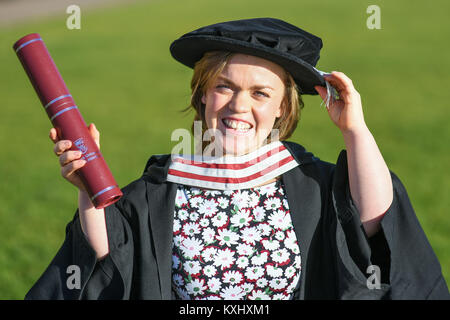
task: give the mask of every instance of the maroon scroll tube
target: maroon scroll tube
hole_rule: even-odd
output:
[[[88,131],[86,124],[79,111],[44,43],[39,34],[33,33],[18,40],[13,47],[42,103],[52,123],[61,139],[72,141],[72,150],[82,151],[83,159],[87,161],[85,165],[77,171],[95,207],[100,209],[112,204],[121,197],[122,193],[108,167],[95,142]]]

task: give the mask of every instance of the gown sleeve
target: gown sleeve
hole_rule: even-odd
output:
[[[95,252],[82,231],[78,211],[71,222],[66,226],[66,238],[56,255],[42,275],[25,296],[25,299],[51,300],[58,299],[70,300],[79,299],[126,299],[130,298],[134,261],[134,236],[131,229],[138,219],[137,215],[140,208],[136,208],[128,198],[131,191],[142,193],[142,186],[136,183],[123,189],[124,196],[117,202],[105,208],[105,216],[107,227],[109,247],[109,253],[105,258],[98,260]]]
[[[382,218],[380,231],[370,238],[367,237],[359,217],[359,213],[351,197],[348,179],[347,157],[345,150],[340,153],[333,176],[332,189],[332,210],[335,214],[335,223],[331,225],[330,234],[335,234],[335,249],[336,269],[338,281],[338,298],[346,299],[450,299],[450,295],[442,273],[440,264],[416,216],[405,189],[398,177],[391,172],[394,195],[392,204]]]

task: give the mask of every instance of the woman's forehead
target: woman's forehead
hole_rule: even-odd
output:
[[[282,67],[268,60],[259,57],[243,54],[234,54],[230,59],[221,73],[220,76],[224,78],[228,78],[229,80],[236,79],[240,79],[249,81],[266,82],[280,82],[284,83],[285,71]]]

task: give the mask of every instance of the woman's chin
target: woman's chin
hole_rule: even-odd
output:
[[[248,153],[256,149],[257,147],[254,143],[254,139],[250,139],[241,137],[240,138],[234,139],[226,139],[225,138],[223,147],[224,153],[224,155],[231,156],[240,156]]]

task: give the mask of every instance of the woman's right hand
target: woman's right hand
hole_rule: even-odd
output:
[[[51,128],[49,135],[50,139],[55,143],[54,149],[54,153],[59,157],[59,161],[61,168],[61,175],[67,180],[75,186],[81,191],[86,191],[86,190],[79,176],[76,171],[81,168],[85,165],[86,161],[82,159],[80,159],[82,155],[80,151],[69,150],[72,146],[72,142],[69,140],[60,140],[60,139],[55,128]],[[89,132],[99,148],[100,148],[100,134],[94,124],[90,124],[88,127]]]

